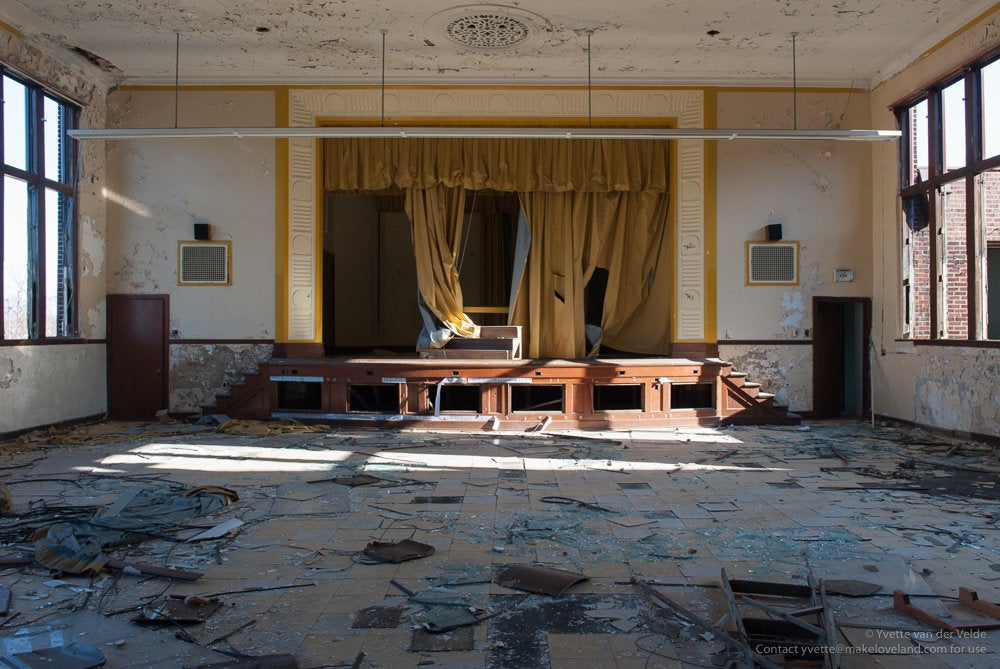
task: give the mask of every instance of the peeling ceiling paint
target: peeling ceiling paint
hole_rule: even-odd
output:
[[[593,84],[788,85],[792,77],[791,34],[797,33],[797,72],[799,85],[852,85],[867,88],[887,78],[970,20],[995,6],[994,0],[669,0],[631,0],[611,6],[604,0],[535,0],[527,11],[518,0],[506,4],[455,5],[453,0],[427,0],[419,3],[396,0],[69,0],[5,0],[0,18],[32,37],[56,43],[106,69],[116,68],[126,84],[174,84],[176,35],[180,35],[179,71],[181,84],[283,83],[288,84],[380,83],[383,29],[386,35],[385,71],[387,84],[447,83],[462,84],[585,84],[587,80],[587,33],[592,33]],[[461,17],[461,12],[502,17],[492,24],[508,31],[501,18],[509,15],[527,24],[532,39],[494,49],[463,45],[449,37],[440,16]],[[491,44],[490,38],[479,35],[475,44]]]

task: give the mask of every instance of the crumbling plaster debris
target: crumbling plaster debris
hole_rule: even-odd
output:
[[[171,344],[170,349],[170,410],[179,413],[199,412],[201,407],[214,404],[217,394],[228,392],[229,386],[242,381],[246,375],[257,371],[259,364],[271,357],[273,346],[269,344]]]

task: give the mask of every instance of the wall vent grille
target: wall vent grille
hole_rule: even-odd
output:
[[[747,285],[798,285],[798,242],[789,241],[779,242],[747,242],[747,268],[746,281]]]
[[[208,242],[188,241],[181,241],[179,245],[178,268],[178,285],[232,285],[231,264],[231,241],[212,241]]]

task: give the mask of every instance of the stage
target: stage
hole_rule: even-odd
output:
[[[221,397],[213,411],[241,418],[272,419],[290,418],[302,421],[443,429],[525,430],[550,428],[607,429],[728,424],[797,423],[799,418],[774,402],[773,396],[732,368],[732,364],[715,358],[617,358],[492,360],[474,359],[427,359],[404,357],[328,358],[274,358],[261,365],[258,374],[249,376],[243,386],[233,386],[231,396]]]

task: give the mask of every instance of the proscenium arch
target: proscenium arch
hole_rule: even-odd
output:
[[[284,280],[278,287],[278,342],[292,344],[320,344],[322,340],[321,305],[322,210],[321,139],[287,139],[287,183],[277,199],[286,203],[284,217],[279,216],[276,266]],[[710,279],[715,269],[709,265],[715,220],[706,221],[706,165],[705,142],[698,140],[678,140],[673,147],[671,173],[671,259],[672,263],[671,334],[672,342],[714,342],[715,298]],[[555,89],[514,88],[506,89],[399,88],[386,91],[384,101],[387,125],[534,126],[586,126],[589,91],[579,88]],[[704,94],[701,90],[673,89],[603,89],[592,96],[598,126],[610,126],[704,128]],[[378,88],[313,88],[288,90],[288,126],[313,127],[324,125],[377,125],[381,120],[383,99]]]

